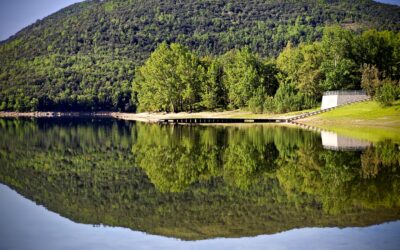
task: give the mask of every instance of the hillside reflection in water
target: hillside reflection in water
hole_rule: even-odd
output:
[[[0,181],[30,200],[49,209],[39,212],[36,227],[46,228],[45,217],[53,218],[51,230],[44,232],[54,236],[47,239],[58,244],[65,242],[51,231],[65,231],[72,227],[80,227],[90,235],[108,232],[116,237],[129,234],[137,235],[139,248],[162,242],[178,246],[205,247],[218,241],[222,244],[260,244],[266,240],[270,242],[282,240],[281,244],[288,246],[287,238],[301,240],[324,235],[332,241],[320,242],[330,249],[341,249],[333,242],[341,237],[350,245],[362,243],[367,246],[381,246],[378,239],[373,245],[367,243],[381,234],[383,229],[391,231],[384,238],[388,248],[400,242],[395,238],[391,238],[393,231],[400,233],[398,222],[371,227],[369,226],[398,220],[400,216],[399,177],[400,145],[389,140],[366,146],[364,150],[340,151],[325,149],[320,134],[295,128],[268,125],[246,126],[165,126],[108,120],[48,119],[31,120],[1,119],[0,132],[2,136],[0,143]],[[24,200],[2,186],[2,209],[11,215],[1,219],[1,239],[7,239],[4,244],[27,233],[37,240],[36,228],[19,228],[18,211],[26,217],[40,208],[26,204],[26,210],[10,209],[13,200]],[[89,227],[77,223],[122,227],[158,236],[144,235],[119,228]],[[159,236],[166,236],[190,241],[182,242]],[[220,239],[189,242],[220,237],[237,239]],[[79,239],[75,244],[85,245],[85,239]],[[353,227],[366,227],[362,231]],[[61,218],[50,212],[59,213]],[[109,239],[105,236],[99,242]],[[358,236],[352,241],[351,235]],[[263,235],[255,238],[245,237]],[[343,238],[344,232],[349,235]]]

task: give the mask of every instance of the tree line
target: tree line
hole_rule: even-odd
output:
[[[211,56],[201,57],[186,47],[175,43],[169,45],[165,42],[159,45],[144,64],[137,69],[133,83],[133,100],[141,111],[164,111],[171,112],[228,109],[245,108],[257,113],[268,112],[286,112],[315,107],[320,101],[324,91],[343,89],[364,89],[382,103],[388,106],[400,96],[400,32],[368,30],[359,35],[335,25],[324,29],[322,40],[311,43],[301,43],[296,47],[289,43],[277,58],[263,58],[256,53],[252,53],[249,47],[232,50],[220,56]]]

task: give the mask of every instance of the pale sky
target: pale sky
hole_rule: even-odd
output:
[[[6,39],[20,30],[25,27],[35,22],[36,20],[41,19],[61,9],[74,3],[82,1],[83,0],[0,0],[0,41]]]
[[[41,19],[71,4],[82,1],[83,0],[0,0],[0,41],[4,40],[11,36],[23,28],[35,22],[36,20]],[[382,2],[400,5],[400,0],[379,0],[379,2]]]

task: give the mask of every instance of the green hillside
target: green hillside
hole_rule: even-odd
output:
[[[234,48],[240,48],[247,45],[253,51],[264,57],[275,56],[291,41],[295,46],[301,42],[312,42],[321,38],[323,26],[334,24],[338,24],[345,28],[357,31],[372,28],[400,31],[400,8],[371,1],[307,1],[298,2],[292,1],[259,0],[247,1],[221,0],[192,0],[188,1],[132,0],[128,1],[114,0],[95,0],[74,4],[29,26],[0,44],[0,110],[42,110],[46,109],[67,110],[120,110],[133,111],[136,107],[131,98],[131,87],[134,76],[135,68],[143,63],[161,42],[176,42],[195,50],[202,56],[212,54],[222,54]]]

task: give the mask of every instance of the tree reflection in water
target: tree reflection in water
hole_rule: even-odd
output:
[[[132,229],[189,240],[219,237],[235,237],[274,233],[294,228],[314,226],[363,226],[400,219],[399,175],[400,157],[399,145],[390,141],[384,141],[368,147],[365,151],[333,151],[324,149],[319,134],[295,128],[270,125],[244,126],[164,126],[108,120],[46,119],[33,120],[17,119],[0,119],[0,131],[2,138],[0,142],[0,181],[32,200],[77,222],[127,227]]]

